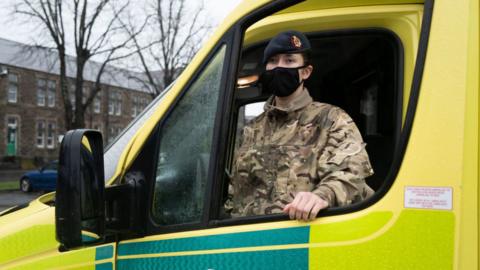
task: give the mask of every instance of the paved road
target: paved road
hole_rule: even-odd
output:
[[[21,204],[29,202],[43,194],[45,193],[41,192],[36,192],[24,193],[20,191],[0,191],[0,211],[2,211],[12,206]]]

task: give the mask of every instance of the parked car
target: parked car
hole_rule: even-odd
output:
[[[41,169],[27,172],[21,178],[19,183],[21,191],[26,192],[30,192],[34,190],[39,190],[50,191],[56,189],[57,173],[58,165],[58,160],[55,160],[42,167]]]

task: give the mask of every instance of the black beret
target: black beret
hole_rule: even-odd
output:
[[[302,33],[294,30],[290,30],[281,33],[272,38],[266,47],[264,51],[263,62],[265,65],[269,58],[277,54],[282,53],[299,53],[307,51],[311,49],[310,43],[307,37]]]

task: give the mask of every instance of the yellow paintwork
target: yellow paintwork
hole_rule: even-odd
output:
[[[410,263],[396,260],[402,252],[412,251],[411,261],[422,261],[422,252],[439,252],[438,264],[429,269],[478,269],[480,203],[478,197],[480,193],[479,176],[480,161],[479,112],[479,0],[437,0],[435,3],[427,56],[415,118],[407,149],[399,172],[393,185],[385,196],[371,207],[353,213],[322,218],[311,222],[312,234],[309,244],[301,244],[296,247],[310,247],[310,257],[320,256],[324,265],[332,264],[342,270],[342,251],[354,257],[371,256],[371,262],[359,261],[359,265],[371,264],[371,269],[381,269],[380,265],[375,265],[375,256],[391,256],[393,265],[404,266],[400,269],[414,269]],[[409,97],[417,51],[423,8],[422,1],[343,1],[308,1],[280,12],[256,23],[249,28],[245,36],[245,45],[268,39],[281,29],[292,28],[304,31],[314,31],[358,27],[382,27],[394,31],[402,41],[404,48],[404,116]],[[30,203],[29,207],[0,218],[0,268],[7,266],[1,264],[16,259],[7,265],[27,269],[29,263],[42,263],[44,268],[63,262],[72,263],[74,268],[93,269],[92,248],[87,248],[59,255],[54,237],[54,209],[44,204],[52,198],[53,194],[48,194]],[[224,33],[238,20],[269,1],[259,1],[249,0],[242,3],[227,18],[198,53],[178,79],[151,117],[137,133],[125,148],[116,171],[109,184],[123,174],[137,156],[143,144],[158,122]],[[436,211],[404,209],[404,190],[405,186],[440,186],[453,188],[453,210]],[[308,225],[295,221],[287,221],[267,224],[255,224],[167,234],[126,241],[122,243],[263,230]],[[330,228],[333,234],[336,228],[348,228],[353,220],[360,220],[373,215],[379,215],[379,222],[374,226],[367,221],[365,232],[354,239],[329,239],[338,235],[322,235]],[[452,241],[454,246],[436,246],[435,242],[414,243],[415,253],[403,244],[425,237],[428,231],[430,239]],[[240,248],[239,252],[244,251],[292,248],[292,246],[280,247],[265,246],[260,248]],[[28,233],[36,230],[47,231],[42,237]],[[32,248],[22,245],[23,241],[37,244]],[[312,269],[320,267],[315,261],[310,261]],[[8,236],[22,241],[5,241]],[[381,248],[385,253],[373,253]],[[387,5],[394,2],[401,5]],[[8,247],[1,244],[8,243]]]
[[[95,250],[97,247],[90,247],[71,251],[64,253],[59,253],[56,249],[29,257],[23,260],[19,260],[2,266],[2,269],[18,270],[23,269],[27,270],[34,269],[47,269],[64,270],[71,269],[94,270],[96,265],[110,262],[115,270],[115,257],[101,260],[95,260]],[[112,246],[114,253],[115,251],[115,244],[107,244],[99,246],[99,247]]]

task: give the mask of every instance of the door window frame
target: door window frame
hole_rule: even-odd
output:
[[[373,196],[366,200],[356,204],[342,207],[329,208],[321,211],[317,217],[321,217],[352,213],[369,207],[381,199],[389,190],[396,178],[400,169],[406,149],[413,124],[414,115],[416,111],[427,51],[430,29],[433,11],[434,0],[426,0],[424,4],[424,9],[417,52],[413,74],[410,95],[408,101],[407,109],[403,124],[403,129],[401,126],[402,121],[397,119],[400,126],[396,126],[398,136],[395,140],[396,144],[390,169],[386,177],[383,185],[375,192]],[[220,157],[218,161],[222,166],[219,166],[216,172],[216,182],[212,190],[212,194],[223,194],[225,178],[219,176],[224,174],[228,160],[229,144],[235,142],[232,138],[235,134],[236,120],[234,116],[236,112],[232,111],[233,103],[233,96],[224,103],[230,105],[224,109],[224,126],[231,129],[224,128],[221,138],[228,138],[228,140],[218,141]],[[261,216],[252,216],[224,219],[220,219],[220,211],[223,205],[220,196],[217,196],[216,201],[212,200],[211,208],[210,227],[238,225],[289,220],[289,216],[285,214],[276,214]],[[257,19],[256,14],[253,14],[237,24],[237,29],[241,30],[245,30],[250,26],[247,22],[253,22]],[[403,75],[397,77],[402,88],[401,93],[403,93],[403,85],[404,81],[403,70],[403,53],[401,53],[402,70],[398,71]],[[241,39],[240,45],[242,45],[243,39],[243,33],[240,33]],[[397,112],[397,116],[401,118],[402,114]],[[239,61],[240,55],[236,60]]]
[[[159,159],[160,147],[160,141],[163,128],[170,117],[177,107],[177,105],[192,86],[203,73],[205,69],[211,62],[214,57],[218,54],[224,45],[225,47],[225,54],[223,61],[219,90],[220,91],[217,103],[217,108],[215,117],[214,128],[210,160],[209,165],[207,182],[206,182],[204,195],[205,201],[200,221],[192,223],[165,225],[160,225],[156,223],[152,213],[154,204],[155,183],[154,176],[147,185],[148,194],[147,205],[147,223],[146,230],[147,234],[155,234],[198,229],[207,227],[210,205],[210,199],[209,188],[212,184],[211,170],[212,162],[215,158],[215,146],[218,121],[218,116],[220,112],[219,105],[222,102],[227,82],[226,79],[230,67],[229,63],[232,56],[232,40],[233,38],[232,31],[228,31],[214,47],[185,86],[172,103],[167,111],[155,128],[150,139],[154,139],[155,150],[151,152],[152,158],[152,164],[151,169],[155,171]],[[154,171],[152,175],[156,175]]]

